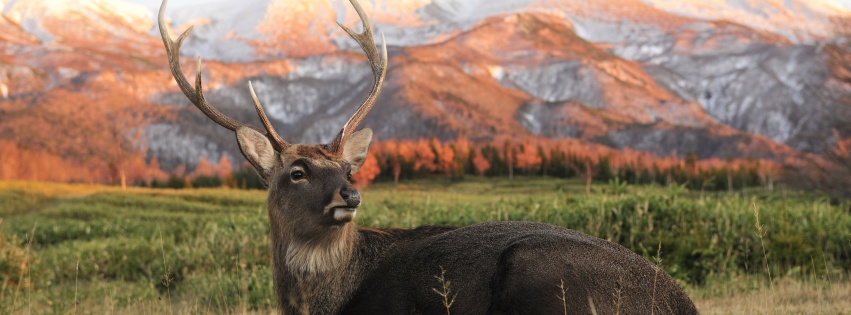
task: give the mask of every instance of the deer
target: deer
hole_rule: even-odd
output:
[[[350,0],[361,21],[363,32],[357,33],[338,22],[339,26],[357,42],[366,55],[373,74],[373,85],[367,96],[333,139],[328,144],[291,144],[283,140],[273,128],[250,82],[248,86],[253,103],[265,131],[229,118],[213,107],[204,97],[199,57],[193,88],[181,70],[180,47],[193,28],[189,28],[173,41],[163,20],[168,0],[163,0],[159,11],[158,23],[172,75],[185,96],[212,121],[234,132],[241,152],[268,188],[267,206],[274,287],[282,314],[571,314],[698,314],[694,304],[683,290],[667,272],[620,245],[565,228],[541,223],[521,222],[487,222],[464,227],[424,226],[411,229],[372,229],[358,227],[355,220],[362,199],[351,178],[364,164],[374,133],[368,128],[356,129],[378,100],[386,75],[388,62],[386,41],[382,33],[381,53],[377,49],[369,19],[357,0]]]

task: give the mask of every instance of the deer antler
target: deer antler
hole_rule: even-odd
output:
[[[259,129],[239,122],[226,116],[209,104],[206,100],[203,94],[201,75],[201,60],[199,57],[197,68],[195,84],[195,88],[192,87],[184,75],[180,67],[180,48],[183,42],[194,27],[190,27],[179,36],[176,42],[172,40],[168,33],[164,19],[164,14],[167,3],[167,0],[163,0],[158,15],[158,24],[163,42],[166,48],[169,62],[170,69],[178,85],[187,98],[210,119],[222,126],[230,130],[235,131],[241,127],[247,127],[255,129],[262,133]],[[249,81],[249,87],[256,110],[267,131],[266,135],[276,150],[283,151],[288,145],[274,130],[264,112]]]
[[[337,24],[346,32],[361,46],[369,61],[372,69],[374,82],[369,94],[353,115],[346,123],[330,145],[331,152],[339,154],[347,141],[355,130],[375,104],[380,94],[385,77],[388,59],[387,55],[386,42],[382,33],[382,52],[379,56],[373,36],[369,20],[357,0],[349,0],[361,19],[364,30],[362,33],[356,33],[342,24]],[[158,23],[163,41],[166,48],[171,71],[178,85],[189,100],[207,116],[220,125],[233,131],[241,127],[248,127],[261,131],[254,127],[246,125],[227,117],[208,103],[203,94],[201,76],[201,61],[199,57],[194,89],[184,75],[180,67],[180,47],[192,29],[192,26],[182,33],[175,42],[170,37],[164,22],[164,16],[167,0],[163,0],[158,14]],[[283,151],[288,145],[275,131],[271,125],[262,107],[250,82],[249,89],[258,115],[267,131],[266,135],[277,151]]]
[[[374,82],[369,94],[353,115],[346,123],[330,145],[331,152],[336,153],[340,153],[346,142],[367,114],[375,104],[381,92],[382,87],[386,74],[387,64],[388,60],[387,55],[386,41],[382,32],[382,52],[380,56],[377,51],[370,24],[369,19],[357,1],[358,0],[350,0],[350,1],[360,18],[364,29],[362,33],[356,33],[338,22],[337,24],[353,38],[361,47],[368,59],[372,69]]]

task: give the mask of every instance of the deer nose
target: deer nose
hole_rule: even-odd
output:
[[[353,208],[358,207],[361,201],[360,195],[358,191],[356,190],[342,190],[341,192],[341,196],[343,199],[347,204],[347,206]]]

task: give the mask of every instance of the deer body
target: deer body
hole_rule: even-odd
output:
[[[505,222],[485,223],[461,228],[428,226],[407,230],[398,229],[376,230],[358,228],[354,222],[361,199],[350,178],[364,163],[372,137],[371,129],[355,130],[377,100],[386,74],[387,58],[385,44],[380,55],[375,46],[368,19],[356,0],[350,0],[363,23],[364,33],[356,33],[341,25],[360,45],[366,54],[373,71],[374,83],[369,94],[331,143],[324,145],[289,144],[274,131],[250,83],[249,87],[256,110],[266,131],[243,124],[224,115],[209,104],[203,94],[199,63],[193,88],[180,69],[179,50],[191,27],[173,42],[164,25],[165,0],[160,8],[158,22],[172,73],[179,87],[191,102],[213,121],[235,133],[241,151],[269,187],[268,210],[275,288],[283,314],[591,314],[697,314],[694,304],[668,274],[622,246],[567,229],[539,223]]]
[[[433,290],[442,288],[438,277],[445,269],[445,281],[450,281],[449,294],[454,300],[450,309],[452,314],[562,314],[565,309],[570,313],[591,314],[590,298],[598,314],[649,314],[652,307],[655,314],[697,314],[696,310],[688,297],[666,273],[619,245],[559,227],[538,223],[516,222],[493,222],[458,228],[451,227],[425,226],[410,230],[379,230],[359,229],[357,235],[350,240],[354,251],[341,269],[301,277],[276,267],[276,283],[285,283],[287,288],[279,288],[279,298],[284,302],[292,294],[303,292],[296,279],[320,282],[335,278],[338,282],[324,284],[328,294],[315,294],[295,305],[281,302],[285,314],[446,314],[446,309],[441,296]],[[275,253],[276,265],[280,265],[281,253]],[[563,296],[560,285],[565,288]]]

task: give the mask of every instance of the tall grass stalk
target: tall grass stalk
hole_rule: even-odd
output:
[[[164,243],[162,235],[162,230],[158,228],[160,239],[161,250],[163,261],[164,272],[165,272],[163,281],[163,285],[165,286],[167,293],[167,299],[168,305],[167,309],[170,309],[171,304],[172,306],[171,299],[170,289],[171,283],[171,278],[168,263],[167,265],[166,257],[164,249]]]
[[[20,293],[21,287],[20,279],[23,279],[24,272],[27,272],[27,278],[28,280],[26,286],[31,287],[31,274],[29,271],[32,266],[32,262],[31,247],[35,232],[38,224],[38,220],[36,220],[33,225],[33,227],[29,234],[27,241],[27,245],[25,249],[24,260],[23,264],[27,267],[21,269],[18,279],[19,279],[18,287],[15,291],[15,294],[13,299],[12,310],[14,311],[17,307],[17,303],[18,297]],[[31,289],[32,288],[28,288],[28,313],[31,313],[31,306],[30,299],[31,293]]]
[[[766,232],[763,230],[763,226],[760,222],[760,214],[759,216],[760,211],[755,201],[752,202],[754,216],[756,220],[755,225],[762,250],[764,259],[764,265],[769,277],[769,285],[772,285],[773,281],[772,275],[764,242],[764,236],[766,236]]]
[[[75,284],[74,301],[73,299],[74,307],[74,314],[77,314],[77,308],[78,302],[77,298],[78,290],[78,285],[79,265],[79,260],[77,260],[75,270]]]
[[[662,259],[661,258],[661,239],[658,244],[656,260],[654,268],[654,279],[652,295],[651,306],[651,315],[655,314],[655,300],[658,276],[661,266]]]

